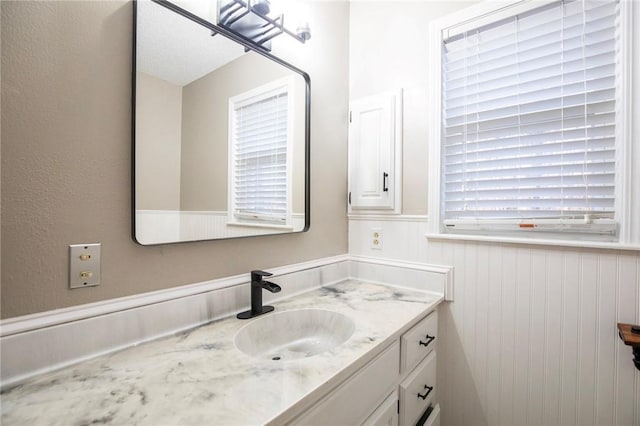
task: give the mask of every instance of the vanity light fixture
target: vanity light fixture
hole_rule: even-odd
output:
[[[295,33],[284,26],[284,13],[280,13],[276,18],[269,17],[271,10],[271,0],[218,0],[217,15],[217,24],[232,32],[264,50],[271,51],[271,40],[279,35],[284,33],[303,43],[310,39],[311,35],[309,26],[305,23],[297,28]]]

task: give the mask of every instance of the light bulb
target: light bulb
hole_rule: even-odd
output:
[[[310,29],[308,23],[303,23],[305,24],[299,25],[296,29],[296,34],[301,40],[306,41],[310,39],[311,38],[311,34]]]
[[[252,9],[255,13],[256,12],[265,16],[269,14],[270,10],[270,1],[268,0],[254,0],[252,3]]]

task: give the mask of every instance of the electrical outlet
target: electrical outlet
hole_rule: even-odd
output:
[[[69,269],[70,273],[69,278],[69,286],[71,289],[83,287],[95,286],[100,285],[101,275],[101,247],[100,243],[94,243],[90,244],[69,245]]]
[[[372,228],[371,231],[371,249],[378,250],[382,250],[382,246],[383,238],[382,228]]]

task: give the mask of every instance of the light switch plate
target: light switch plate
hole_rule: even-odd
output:
[[[69,286],[71,289],[83,287],[95,286],[100,285],[101,277],[101,243],[92,243],[90,244],[78,244],[69,246],[69,269],[70,273],[69,278]]]

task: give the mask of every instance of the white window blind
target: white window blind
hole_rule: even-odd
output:
[[[231,207],[230,215],[233,221],[242,222],[262,222],[286,225],[289,216],[288,177],[288,143],[289,111],[288,86],[284,85],[239,101],[236,99],[229,102],[232,115],[231,128],[231,166],[232,170]]]
[[[519,230],[541,229],[615,234],[616,176],[616,99],[618,44],[618,1],[574,1],[556,2],[449,38],[443,44],[442,97],[442,168],[441,203],[443,223],[446,229]]]

